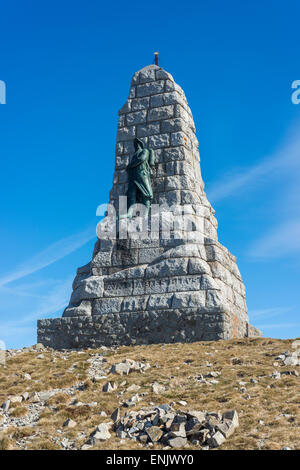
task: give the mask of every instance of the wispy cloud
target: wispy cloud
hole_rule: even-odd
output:
[[[11,335],[15,329],[16,332],[23,328],[27,328],[26,326],[39,318],[43,318],[47,316],[52,315],[59,311],[61,313],[64,307],[68,304],[70,296],[72,283],[72,276],[62,281],[58,280],[56,287],[51,290],[47,296],[42,296],[38,304],[35,308],[33,312],[23,317],[19,320],[7,321],[1,323],[0,326],[1,337],[5,336],[4,332],[10,332]]]
[[[253,243],[252,244],[249,250],[249,255],[255,258],[276,258],[288,255],[291,253],[296,254],[300,254],[300,217],[299,220],[287,221],[271,230]]]
[[[300,328],[300,323],[300,322],[295,322],[297,323],[281,323],[269,324],[255,325],[260,329],[266,329],[264,330],[270,329],[281,328],[279,329],[290,328]],[[297,331],[299,332],[295,331],[295,337],[299,336],[300,332],[300,329]]]
[[[239,195],[244,191],[250,192],[266,183],[272,182],[275,185],[280,185],[281,191],[281,197],[276,199],[276,203],[272,201],[272,194],[270,194],[269,202],[274,205],[274,214],[280,214],[280,223],[278,223],[278,216],[274,221],[274,225],[271,229],[269,226],[265,233],[261,233],[257,240],[253,241],[249,248],[248,254],[252,257],[259,258],[271,258],[283,256],[290,254],[300,253],[300,198],[299,194],[300,178],[300,143],[299,122],[296,127],[292,130],[284,142],[274,154],[262,160],[256,165],[242,169],[234,170],[226,175],[223,179],[214,183],[208,190],[208,195],[211,201],[214,202],[224,199],[229,196]]]
[[[0,279],[0,286],[3,286],[11,282],[15,281],[44,268],[52,264],[68,255],[79,248],[92,239],[96,237],[96,230],[94,225],[85,230],[60,240],[52,244],[42,251],[36,254],[30,259],[16,267],[14,271]]]
[[[300,152],[300,142],[299,129],[295,130],[293,130],[278,151],[273,155],[266,157],[256,165],[249,167],[235,169],[225,175],[224,178],[212,184],[208,189],[208,194],[211,201],[214,202],[221,200],[242,190],[248,190],[253,184],[258,185],[263,181],[266,176],[269,178],[280,175],[295,168],[299,170],[300,168],[300,160],[299,156]]]
[[[293,307],[276,307],[272,308],[264,309],[251,310],[249,311],[249,315],[252,320],[262,320],[279,316],[283,314],[285,314],[293,310]]]
[[[46,317],[47,315],[51,315],[57,312],[62,310],[68,304],[70,297],[73,277],[69,277],[63,281],[57,281],[57,286],[51,291],[47,297],[43,298],[38,307],[30,315],[26,316],[16,323],[19,325],[24,324],[37,319]]]

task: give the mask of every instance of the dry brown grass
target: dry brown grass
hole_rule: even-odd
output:
[[[159,404],[185,400],[188,404],[185,409],[220,411],[235,408],[239,412],[240,426],[230,438],[222,445],[220,449],[280,449],[286,445],[294,449],[300,449],[299,440],[300,410],[299,377],[284,375],[278,380],[268,377],[272,372],[298,369],[300,373],[300,367],[275,367],[273,363],[276,356],[291,347],[292,340],[279,340],[267,338],[247,339],[213,342],[125,347],[107,353],[107,370],[114,364],[127,358],[150,363],[152,367],[143,374],[136,372],[124,377],[108,374],[107,379],[119,383],[118,389],[111,393],[102,393],[103,381],[93,383],[87,376],[88,364],[87,359],[102,350],[87,350],[82,356],[73,351],[67,355],[67,360],[63,360],[60,353],[44,352],[44,359],[37,359],[37,353],[27,352],[7,360],[7,368],[0,367],[0,402],[4,401],[8,396],[22,393],[66,387],[85,380],[85,387],[71,398],[67,394],[59,393],[49,399],[36,428],[41,436],[32,440],[27,448],[36,449],[49,449],[58,448],[50,438],[57,435],[57,430],[61,429],[64,436],[76,436],[80,431],[89,435],[99,423],[110,421],[110,415],[119,404],[120,400],[126,400],[137,392],[126,392],[130,385],[135,384],[141,387],[138,393],[147,392],[146,396],[132,409],[138,409],[152,402]],[[100,449],[141,449],[138,443],[126,439],[122,444],[113,432],[111,439],[97,446]],[[206,374],[211,371],[221,371],[218,384],[210,385],[197,383],[194,378],[198,374]],[[159,395],[153,394],[151,385],[155,381],[165,385],[166,391]],[[97,407],[81,406],[69,406],[70,401],[75,398],[84,403],[97,402]],[[72,430],[65,429],[62,425],[67,418],[71,418],[77,422],[76,428]],[[246,393],[241,393],[239,381],[246,382]],[[25,372],[30,373],[33,380],[28,381],[23,378]],[[14,446],[17,437],[10,433],[9,438]],[[100,411],[106,411],[108,418],[100,417]],[[66,371],[74,364],[78,366],[71,372]],[[120,398],[116,397],[121,390],[126,391]],[[84,443],[84,439],[76,441],[78,446]],[[123,379],[127,382],[125,386],[119,386]],[[27,405],[15,407],[11,413]],[[239,358],[241,363],[235,364],[234,358]],[[174,408],[179,409],[183,407],[175,403]],[[252,377],[258,383],[250,383]],[[198,447],[190,445],[191,450]],[[162,448],[158,444],[154,448]],[[278,416],[283,414],[292,416]]]
[[[48,438],[37,438],[33,440],[32,441],[28,446],[28,450],[60,450],[60,446]]]
[[[13,440],[9,438],[6,434],[7,433],[0,433],[0,451],[7,450],[13,450],[14,446],[13,444]]]
[[[17,406],[11,411],[10,412],[10,416],[15,417],[20,417],[25,416],[28,412],[27,407],[25,406]]]

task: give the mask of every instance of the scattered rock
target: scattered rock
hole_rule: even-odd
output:
[[[170,428],[169,437],[173,438],[178,437],[186,438],[186,431],[185,429],[186,421],[184,422],[174,422],[172,423]]]
[[[235,428],[239,427],[239,423],[238,414],[236,410],[230,410],[223,413],[222,418],[223,420],[227,420],[231,421]]]
[[[30,403],[39,403],[41,400],[38,393],[34,392],[30,395],[29,399]]]
[[[4,412],[7,412],[9,410],[11,401],[9,399],[7,400],[3,403],[1,407]]]
[[[15,397],[11,397],[10,400],[11,403],[21,403],[23,399],[22,396],[13,396]]]
[[[110,373],[112,373],[120,375],[128,375],[131,370],[130,364],[124,362],[122,363],[114,364],[111,368]]]
[[[129,400],[123,403],[123,406],[126,407],[131,407],[136,405],[137,403],[137,402],[141,401],[141,397],[137,394],[133,395],[130,399],[129,397]]]
[[[213,448],[218,447],[225,442],[225,438],[223,434],[219,431],[218,431],[215,433],[207,440],[208,442],[209,447]]]
[[[121,417],[120,413],[120,409],[118,408],[117,407],[111,415],[111,420],[112,418],[113,422],[119,421],[120,417]]]
[[[127,392],[134,392],[140,390],[141,387],[135,384],[133,384],[127,388]]]
[[[87,444],[84,444],[81,448],[81,450],[87,450],[91,449],[92,446]]]
[[[104,441],[108,440],[111,436],[110,432],[109,431],[109,425],[106,423],[101,423],[101,425],[100,423],[92,434],[91,434],[89,443],[93,445],[94,445],[98,442],[96,441]]]
[[[74,428],[77,424],[76,422],[69,418],[63,423],[63,427],[72,428]]]
[[[220,376],[221,374],[221,372],[217,371],[211,371],[204,375],[205,378],[215,378]]]
[[[49,391],[39,392],[38,395],[40,400],[42,401],[46,401],[50,399],[56,392],[55,390],[51,390]]]
[[[232,358],[231,362],[232,362],[233,365],[241,365],[243,364],[243,360],[239,358]]]
[[[275,371],[269,375],[269,377],[275,379],[279,379],[281,378],[281,374],[279,372]]]
[[[146,427],[146,432],[152,442],[157,442],[162,437],[163,433],[163,431],[158,427],[156,426]]]
[[[164,386],[156,382],[154,382],[152,386],[152,391],[156,394],[164,393],[166,389],[165,388]]]
[[[150,368],[150,364],[147,363],[137,362],[131,359],[125,359],[123,362],[115,364],[111,367],[110,373],[112,373],[120,375],[127,375],[131,372],[136,371],[144,372],[148,369]]]
[[[300,361],[298,357],[298,356],[300,353],[300,352],[297,348],[296,351],[291,351],[293,352],[287,351],[286,351],[275,358],[276,361],[280,360],[287,366],[295,366],[300,365]],[[297,342],[294,342],[292,346],[294,349],[296,348],[295,343]]]
[[[282,370],[281,375],[290,375],[297,376],[298,378],[299,374],[298,371],[294,370],[286,370],[288,371],[283,371]]]
[[[96,375],[92,377],[92,380],[94,383],[105,379],[108,377],[105,375]]]
[[[113,382],[108,382],[103,386],[102,391],[108,393],[116,390],[118,385]]]
[[[187,443],[187,439],[185,438],[179,437],[175,437],[168,440],[168,445],[172,447],[173,448],[180,448],[184,447]]]
[[[299,360],[297,356],[294,356],[290,355],[292,356],[288,356],[283,360],[285,361],[283,361],[286,366],[295,366],[299,364]]]

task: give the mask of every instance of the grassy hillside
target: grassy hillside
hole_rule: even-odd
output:
[[[37,347],[7,351],[5,365],[0,366],[0,405],[10,400],[8,411],[0,409],[0,449],[79,449],[87,443],[90,435],[99,424],[111,422],[111,413],[119,406],[121,414],[147,406],[171,403],[175,410],[205,410],[209,412],[222,412],[232,409],[237,410],[239,417],[239,428],[218,448],[223,449],[281,449],[285,447],[300,449],[300,438],[299,434],[300,418],[299,365],[286,365],[278,356],[287,351],[293,352],[292,340],[278,340],[266,338],[254,338],[228,341],[125,347],[107,349],[72,351],[55,351]],[[111,437],[90,447],[101,449],[140,449],[147,448],[146,444],[117,436],[111,429]],[[144,372],[134,371],[122,376],[110,372],[111,365],[130,359],[151,365]],[[139,400],[129,409],[121,405],[137,394]],[[102,391],[103,385],[112,381],[116,388],[109,392]],[[69,417],[76,423],[73,427],[63,426]],[[189,449],[200,449],[199,445],[188,443]],[[162,449],[162,445],[152,443],[152,448]],[[158,387],[151,387],[156,382],[164,387]]]

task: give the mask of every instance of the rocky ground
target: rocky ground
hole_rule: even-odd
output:
[[[252,338],[239,340],[111,348],[54,351],[38,345],[28,348],[7,351],[5,364],[0,366],[0,450],[11,449],[168,449],[177,448],[206,450],[213,449],[300,449],[300,443],[300,362],[298,356],[300,352],[300,340],[278,340],[266,338]]]

